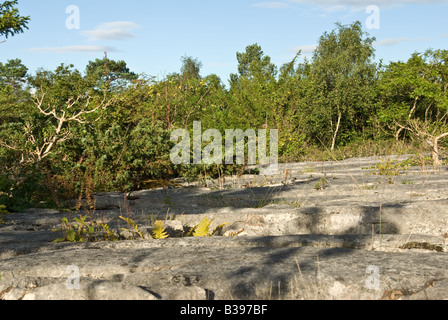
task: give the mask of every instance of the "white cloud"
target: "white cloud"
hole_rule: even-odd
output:
[[[100,25],[94,30],[82,31],[82,34],[86,35],[91,41],[114,40],[126,40],[135,36],[132,31],[141,28],[138,24],[132,22],[126,21],[119,21],[115,22],[104,23]]]
[[[119,40],[126,40],[135,36],[132,31],[140,28],[139,24],[127,21],[117,21],[115,22],[110,22],[99,25],[95,30],[81,31],[83,35],[87,36],[90,41]],[[84,53],[107,52],[114,52],[118,51],[114,47],[101,45],[73,45],[75,46],[53,47],[32,48],[27,51],[38,53],[53,53],[57,54],[66,53]]]
[[[27,51],[38,53],[52,53],[56,54],[67,53],[81,53],[104,52],[113,52],[118,51],[114,48],[109,46],[86,45],[85,45],[79,45],[75,46],[55,47],[32,48]]]
[[[252,5],[253,7],[257,7],[271,9],[276,9],[289,8],[290,6],[289,4],[282,2],[260,2]]]

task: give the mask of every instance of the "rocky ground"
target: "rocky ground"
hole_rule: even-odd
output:
[[[437,168],[420,166],[401,167],[397,176],[392,164],[410,157],[401,157],[361,158],[332,162],[295,163],[281,165],[276,176],[245,175],[240,177],[229,177],[224,181],[209,181],[207,187],[177,182],[178,187],[137,191],[128,195],[113,193],[95,195],[95,211],[89,212],[96,219],[108,224],[114,231],[127,226],[119,216],[132,218],[143,232],[150,234],[154,220],[162,219],[171,237],[163,240],[148,239],[78,243],[52,243],[62,234],[51,230],[60,227],[62,217],[74,218],[76,213],[42,209],[34,209],[2,217],[7,223],[0,226],[0,299],[151,299],[185,299],[189,300],[212,299],[448,299],[448,166]],[[209,237],[185,237],[187,231],[205,218],[213,219],[211,228],[227,222],[220,235]]]

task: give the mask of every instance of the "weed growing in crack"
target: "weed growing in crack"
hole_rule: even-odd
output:
[[[74,217],[73,222],[69,222],[67,218],[61,218],[61,227],[52,231],[55,232],[62,232],[64,237],[55,239],[53,242],[57,243],[60,242],[87,242],[110,241],[117,241],[118,237],[116,233],[112,230],[110,228],[107,224],[98,222],[94,220],[90,219],[88,215],[84,215],[79,217],[80,218]]]
[[[214,235],[217,233],[222,231],[225,225],[229,224],[228,223],[224,223],[217,226],[215,229],[211,230],[210,226],[213,221],[213,219],[209,220],[206,216],[199,224],[190,229],[190,230],[186,235],[187,237],[191,236],[198,237],[209,237]]]
[[[314,188],[316,190],[324,190],[326,187],[328,183],[328,182],[325,176],[323,177],[321,177],[320,181],[315,183]]]

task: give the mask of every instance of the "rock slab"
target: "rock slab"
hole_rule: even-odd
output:
[[[381,158],[362,158],[335,162],[283,164],[277,175],[232,177],[223,182],[211,181],[208,187],[198,188],[187,185],[183,188],[136,191],[129,195],[114,193],[95,195],[97,204],[95,216],[116,230],[127,226],[118,216],[127,214],[143,229],[150,230],[151,222],[161,219],[170,232],[171,238],[160,240],[151,239],[130,241],[83,243],[52,243],[59,235],[52,231],[68,213],[47,209],[33,209],[3,217],[7,224],[0,226],[0,300],[215,300],[324,299],[415,300],[448,298],[448,166],[441,167],[434,171],[421,167],[414,167],[404,170],[397,176],[382,176],[375,174],[375,165],[381,162]],[[227,223],[224,235],[238,232],[238,236],[220,236],[200,238],[185,237],[185,233],[206,217],[213,220],[212,228],[221,223]],[[393,157],[394,161],[401,161],[407,157]]]

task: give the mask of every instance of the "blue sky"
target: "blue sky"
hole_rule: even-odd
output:
[[[88,61],[104,57],[104,51],[108,51],[108,57],[115,60],[125,60],[132,71],[162,78],[169,73],[179,71],[182,56],[192,56],[203,63],[201,75],[218,74],[226,85],[230,74],[237,72],[236,52],[243,52],[248,44],[258,43],[277,66],[290,61],[299,49],[303,49],[303,56],[310,57],[319,38],[325,31],[329,32],[335,28],[335,23],[349,24],[357,20],[362,22],[366,31],[376,39],[376,58],[387,62],[408,59],[413,52],[422,52],[429,48],[448,49],[448,0],[315,0],[258,1],[254,0],[167,0],[163,1],[145,0],[19,0],[19,9],[22,15],[30,15],[31,19],[28,30],[0,44],[0,63],[9,59],[20,58],[32,74],[39,68],[53,70],[62,63],[75,65],[78,70],[84,71]],[[375,5],[379,10],[379,20],[368,20],[372,13],[365,10],[370,5]],[[66,10],[71,5],[79,9],[79,30],[75,24],[76,12]],[[379,22],[379,29],[369,27],[368,21]]]

